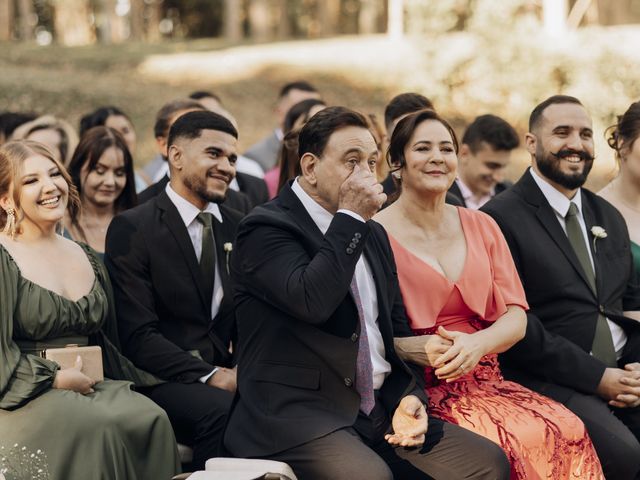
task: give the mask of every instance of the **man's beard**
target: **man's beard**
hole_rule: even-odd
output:
[[[203,200],[211,203],[215,203],[219,204],[225,201],[227,189],[223,193],[207,190],[206,179],[203,180],[200,176],[194,175],[184,177],[183,182],[185,186]]]
[[[541,145],[536,148],[536,160],[539,171],[548,179],[570,190],[574,190],[582,186],[586,181],[592,167],[594,158],[590,154],[585,151],[578,151],[565,149],[555,153],[543,151]],[[582,171],[570,174],[563,172],[560,168],[560,163],[566,156],[578,155],[584,163]]]

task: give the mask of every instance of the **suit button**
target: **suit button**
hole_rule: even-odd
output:
[[[357,233],[354,234],[354,237],[358,239],[362,238],[361,237],[361,234],[357,232]]]
[[[346,253],[350,255],[354,253],[354,250],[351,248],[347,248],[346,251]]]
[[[359,243],[359,238],[357,238],[354,236],[351,241],[356,244]]]
[[[355,342],[358,340],[358,336],[359,337],[357,333],[353,333],[350,338],[352,342],[356,343]]]
[[[351,378],[347,377],[344,379],[344,383],[347,387],[351,387],[353,384],[353,380]]]
[[[349,244],[349,248],[354,249],[357,247],[356,243],[352,242]]]

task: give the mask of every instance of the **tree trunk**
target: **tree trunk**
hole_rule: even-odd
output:
[[[390,37],[395,38],[399,38],[403,36],[404,30],[404,4],[403,0],[389,0],[388,7],[388,19],[387,32]]]
[[[547,33],[552,36],[563,36],[566,32],[566,22],[568,11],[568,0],[543,0],[543,14],[544,28]]]
[[[290,19],[289,14],[289,0],[278,0],[277,6],[278,12],[278,17],[279,21],[277,34],[279,39],[287,39],[291,37],[292,32]]]
[[[270,9],[268,0],[251,0],[249,8],[249,13],[250,33],[253,39],[257,41],[266,41],[270,39],[271,35]]]
[[[359,13],[358,22],[358,32],[361,34],[370,34],[377,33],[377,29],[379,10],[379,4],[378,0],[362,0]]]
[[[55,38],[61,44],[69,46],[86,45],[95,41],[94,33],[89,21],[91,10],[87,0],[57,0],[55,3],[54,18]]]
[[[150,0],[149,2],[145,1],[148,6],[149,10],[149,18],[146,30],[146,37],[148,41],[152,42],[156,42],[161,39],[160,24],[163,15],[162,8],[162,0]]]
[[[131,0],[130,5],[129,19],[130,39],[137,41],[140,41],[144,39],[144,0]]]
[[[631,6],[632,0],[617,0],[613,1],[609,0],[605,1],[600,0],[598,3],[599,15],[602,25],[618,25],[632,22],[631,21]]]
[[[338,23],[339,25],[341,1],[339,0],[320,0],[318,3],[318,11],[319,33],[323,36],[329,36],[334,35],[339,32]]]
[[[7,41],[12,39],[13,15],[13,5],[11,0],[0,0],[0,41]]]
[[[17,4],[19,19],[19,36],[20,40],[32,40],[34,37],[34,30],[32,20],[34,13],[34,8],[31,0],[18,0]]]
[[[239,41],[242,37],[242,33],[241,3],[239,0],[224,0],[224,35],[227,40],[233,42]]]

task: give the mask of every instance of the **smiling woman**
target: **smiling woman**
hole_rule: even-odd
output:
[[[137,369],[119,353],[119,343],[110,283],[105,269],[93,251],[58,235],[55,229],[67,211],[72,219],[79,206],[78,194],[65,170],[46,147],[33,141],[12,141],[0,147],[0,241],[0,440],[0,449],[9,454],[0,456],[0,469],[9,480],[33,477],[24,470],[38,456],[38,468],[51,479],[80,480],[108,477],[129,479],[170,478],[179,468],[173,433],[165,413],[144,397],[131,391],[131,381],[140,387],[158,384],[156,377]],[[46,349],[64,346],[69,343],[101,346],[105,377],[113,380],[95,381],[83,372],[82,360],[78,359],[73,367],[64,368],[46,357]],[[16,445],[20,447],[17,457],[12,458],[11,449]],[[29,459],[21,457],[23,451],[34,452]],[[144,462],[145,458],[154,458],[154,462]]]
[[[124,139],[117,131],[107,127],[96,127],[89,130],[82,138],[72,157],[69,167],[71,177],[79,192],[82,206],[82,215],[77,218],[67,217],[65,224],[68,235],[75,239],[83,241],[99,252],[104,252],[106,232],[111,221],[116,214],[134,206],[137,201],[134,178],[133,161]]]

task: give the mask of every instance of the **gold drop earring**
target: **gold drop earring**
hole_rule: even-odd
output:
[[[15,209],[9,207],[6,211],[7,219],[2,233],[9,235],[13,239],[16,233],[16,218]]]

